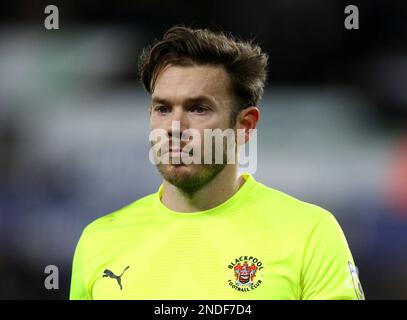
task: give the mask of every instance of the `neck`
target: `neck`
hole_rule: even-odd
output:
[[[187,194],[175,186],[164,180],[163,183],[162,196],[161,200],[164,205],[170,209],[179,212],[194,212],[207,210],[217,206],[224,202],[236,193],[244,182],[244,178],[238,177],[238,167],[233,165],[227,165],[215,178],[192,195]]]

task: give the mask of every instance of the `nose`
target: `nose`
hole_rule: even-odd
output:
[[[186,112],[180,107],[177,107],[173,108],[172,114],[170,118],[171,122],[167,124],[167,131],[170,137],[173,136],[177,136],[181,137],[183,131],[188,129],[188,118]]]

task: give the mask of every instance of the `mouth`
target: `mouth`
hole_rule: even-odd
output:
[[[184,148],[170,148],[165,152],[167,152],[171,155],[169,156],[181,157],[182,154],[187,155],[193,156],[193,150],[192,150],[188,152],[184,151]]]
[[[183,153],[184,153],[182,149],[174,149],[170,148],[168,151],[169,155],[172,157],[181,157]]]

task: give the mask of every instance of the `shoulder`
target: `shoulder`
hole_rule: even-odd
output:
[[[257,187],[263,190],[258,193],[263,195],[257,200],[260,202],[259,208],[263,208],[263,225],[275,235],[284,240],[284,243],[292,244],[295,252],[299,253],[297,257],[302,257],[305,250],[318,250],[329,256],[329,252],[339,255],[342,253],[348,254],[348,247],[345,235],[335,216],[328,210],[318,205],[301,200],[293,196],[261,184]]]
[[[96,219],[87,225],[84,229],[82,234],[82,238],[86,237],[90,234],[94,235],[100,232],[104,233],[116,230],[122,225],[126,224],[131,220],[143,218],[147,214],[149,210],[151,210],[158,193],[153,193],[126,205],[119,209],[108,214],[102,216]]]
[[[331,212],[320,206],[300,199],[294,196],[279,190],[270,187],[258,182],[255,191],[256,202],[269,210],[271,214],[289,221],[295,221],[302,224],[313,225],[317,224],[321,221],[327,219],[335,219]]]
[[[342,231],[333,213],[319,205],[305,201],[287,193],[267,186],[259,182],[253,193],[251,201],[256,203],[254,212],[260,215],[257,220],[261,219],[264,228],[271,230],[276,234],[280,234],[283,238],[290,237],[299,241],[305,241],[316,234],[324,233],[326,236],[331,232],[341,235]]]

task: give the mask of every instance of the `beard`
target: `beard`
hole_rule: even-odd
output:
[[[165,180],[190,196],[194,194],[209,183],[223,171],[227,164],[227,156],[228,146],[224,140],[223,143],[223,147],[220,152],[222,159],[217,162],[215,157],[216,151],[216,144],[212,141],[211,148],[212,146],[212,159],[211,163],[205,163],[204,158],[204,152],[202,149],[200,163],[185,164],[181,161],[173,164],[171,156],[169,159],[169,163],[156,163],[157,168],[164,180]],[[190,154],[192,157],[192,152]]]
[[[193,164],[187,165],[181,164],[177,165],[173,164],[158,164],[157,166],[158,170],[164,179],[184,192],[190,195],[194,194],[210,182],[225,168],[226,164],[222,163],[223,164]]]

